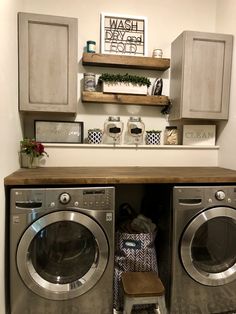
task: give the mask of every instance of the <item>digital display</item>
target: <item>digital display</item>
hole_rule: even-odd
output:
[[[101,194],[105,194],[105,190],[88,190],[86,191],[87,190],[83,191],[83,194],[86,195],[90,195],[97,194],[95,195]]]

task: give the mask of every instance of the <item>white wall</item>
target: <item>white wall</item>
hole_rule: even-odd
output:
[[[84,144],[77,147],[77,144],[67,144],[62,150],[61,145],[53,144],[45,144],[45,149],[49,154],[50,158],[41,160],[41,166],[45,164],[48,166],[79,166],[99,166],[103,167],[110,166],[141,166],[139,165],[156,167],[165,166],[186,166],[190,167],[199,166],[217,166],[218,162],[218,147],[210,146],[195,147],[185,146],[180,147],[175,145],[161,146],[156,147],[152,145],[145,145],[136,147],[129,145],[124,145],[119,148],[109,145],[96,145]]]
[[[219,158],[219,166],[234,169],[236,169],[236,144],[235,140],[236,128],[236,108],[235,104],[236,100],[236,91],[235,87],[236,81],[236,1],[232,0],[217,0],[216,23],[216,32],[227,33],[234,35],[234,44],[232,66],[231,83],[230,106],[229,119],[227,123],[221,122],[219,126],[219,133],[218,144],[220,145]]]
[[[4,193],[3,178],[10,173],[18,168],[18,145],[21,135],[20,123],[17,105],[18,104],[17,95],[17,30],[17,18],[16,14],[19,9],[20,4],[20,0],[0,0],[0,36],[1,40],[0,49],[0,92],[1,98],[0,111],[0,145],[1,149],[0,158],[0,228],[0,276],[1,280],[0,285],[0,314],[4,313],[4,254],[5,232],[5,198]]]
[[[36,0],[23,0],[23,6],[22,11],[45,14],[69,16],[78,18],[78,59],[79,63],[78,74],[78,114],[76,118],[77,121],[84,121],[85,131],[85,138],[90,127],[103,128],[104,123],[108,116],[113,115],[119,115],[124,123],[125,126],[130,115],[141,116],[147,129],[159,129],[163,130],[168,123],[165,118],[160,112],[162,107],[158,107],[131,105],[123,105],[88,103],[82,103],[80,99],[80,89],[84,72],[93,72],[97,74],[114,71],[121,73],[126,73],[127,69],[117,69],[93,67],[83,67],[81,63],[82,54],[87,40],[95,40],[97,44],[97,52],[99,52],[100,26],[100,13],[104,12],[122,14],[127,14],[141,16],[146,16],[148,20],[148,55],[151,56],[154,48],[162,48],[164,53],[164,57],[170,57],[170,43],[184,30],[214,31],[215,27],[215,0],[204,1],[186,0],[169,0],[165,1],[155,0],[139,1],[135,0],[125,1],[127,0],[114,1],[100,0],[82,1],[84,0],[70,1],[63,0],[57,1],[53,0],[49,1],[45,0],[40,1]],[[163,94],[169,95],[169,71],[164,72],[137,70],[128,70],[132,74],[148,76],[153,80],[157,77],[162,76],[164,83]],[[50,149],[50,160],[46,165],[55,165],[58,161],[56,154],[60,154],[60,160],[63,155],[70,153],[63,147],[59,150]],[[78,152],[75,154],[71,154],[69,161],[66,157],[62,160],[67,165],[73,164],[79,166],[85,164],[88,158],[82,160],[77,158]],[[204,160],[209,165],[216,166],[218,161],[215,157],[212,165],[211,151]],[[191,163],[191,157],[184,152],[182,162]],[[159,165],[166,161],[165,156],[168,156],[169,151],[166,151],[162,158],[161,163],[155,163]],[[137,160],[137,151],[132,150],[128,153]],[[117,154],[117,157],[111,156],[115,166],[120,161]],[[139,165],[148,165],[148,159],[143,159],[139,158],[141,161]],[[92,152],[83,150],[83,156],[90,156]],[[201,155],[199,155],[197,165],[201,165]],[[101,152],[105,154],[108,152],[101,148]],[[30,119],[28,116],[26,125],[30,123]],[[65,115],[60,119],[66,119]],[[42,115],[37,116],[43,119]],[[37,118],[36,114],[33,118]]]

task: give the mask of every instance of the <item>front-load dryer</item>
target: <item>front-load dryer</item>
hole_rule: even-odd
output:
[[[12,189],[10,193],[10,306],[11,314],[89,314],[93,313],[104,314],[111,314],[113,305],[112,297],[113,293],[114,238],[114,187],[80,187],[78,188],[50,188]]]
[[[170,307],[170,313],[181,314],[236,313],[236,186],[175,186],[173,192],[173,227],[171,251],[171,273],[169,274],[171,278]]]

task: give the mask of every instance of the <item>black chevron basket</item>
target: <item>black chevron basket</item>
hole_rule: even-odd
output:
[[[143,233],[135,234],[116,232],[115,255],[114,283],[114,308],[118,311],[122,310],[123,306],[123,294],[121,284],[121,276],[122,272],[130,271],[137,272],[144,272],[151,271],[158,272],[157,263],[156,252],[154,243],[156,235],[156,232],[150,233]],[[143,306],[135,306],[134,309],[143,309],[149,306],[141,305]]]

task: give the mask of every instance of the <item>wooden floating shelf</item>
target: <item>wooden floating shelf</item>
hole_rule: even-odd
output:
[[[106,103],[127,104],[141,105],[158,106],[163,106],[168,105],[170,99],[166,96],[150,96],[136,95],[114,94],[107,94],[100,92],[91,92],[83,91],[82,94],[82,101],[85,102]]]
[[[83,65],[96,66],[110,67],[127,68],[139,69],[154,70],[163,71],[167,70],[170,66],[170,59],[164,58],[142,57],[133,56],[117,55],[107,54],[87,53],[83,53],[82,62]]]

